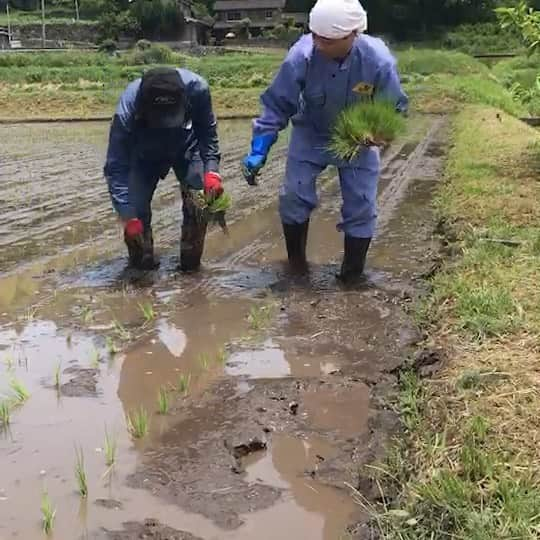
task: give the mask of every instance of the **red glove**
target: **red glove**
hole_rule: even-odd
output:
[[[203,187],[206,195],[214,195],[216,198],[221,196],[223,194],[224,190],[221,177],[218,173],[214,172],[205,172],[204,177]]]
[[[125,224],[124,230],[127,237],[132,238],[139,236],[143,234],[143,224],[141,220],[137,218],[133,218],[128,220]]]

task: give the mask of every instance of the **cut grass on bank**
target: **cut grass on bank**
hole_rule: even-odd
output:
[[[433,280],[433,291],[421,308],[421,319],[432,341],[448,350],[448,363],[435,379],[421,381],[412,373],[402,376],[401,410],[407,432],[405,441],[397,445],[384,467],[376,473],[383,491],[393,498],[392,507],[371,508],[375,526],[387,540],[425,540],[437,538],[480,540],[540,539],[540,479],[537,474],[540,463],[540,379],[538,375],[540,314],[540,225],[538,167],[540,152],[539,133],[498,110],[485,107],[468,107],[456,118],[445,184],[436,201],[436,208],[445,225],[448,238],[459,253]]]

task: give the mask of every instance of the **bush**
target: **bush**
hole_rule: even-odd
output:
[[[144,51],[151,48],[152,46],[152,42],[146,39],[142,39],[136,42],[135,49],[142,51]]]
[[[122,58],[121,63],[125,65],[167,64],[171,64],[176,60],[178,60],[178,56],[167,46],[159,44],[153,44],[144,40],[140,40],[135,49],[130,52]],[[146,43],[150,44],[150,46],[142,49],[138,46],[141,42],[145,42],[142,47],[146,47]]]
[[[429,49],[411,49],[398,53],[400,72],[408,74],[418,73],[416,74],[429,75],[441,73],[456,75],[483,74],[488,74],[489,70],[487,66],[470,56],[463,53]]]
[[[99,51],[102,52],[109,54],[112,54],[116,52],[118,48],[118,44],[115,40],[111,39],[105,39],[99,46]]]
[[[499,25],[495,23],[482,23],[474,24],[462,25],[447,33],[442,43],[445,48],[456,49],[469,54],[475,54],[495,52],[509,52],[521,49],[522,44],[518,33],[514,31],[501,29]]]

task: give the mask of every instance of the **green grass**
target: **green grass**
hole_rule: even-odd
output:
[[[158,393],[158,410],[159,414],[164,415],[168,414],[170,407],[170,397],[169,393],[167,389],[161,386]]]
[[[87,476],[85,468],[84,456],[82,448],[75,448],[76,457],[75,466],[75,476],[79,495],[83,498],[87,498],[88,494],[88,487]]]
[[[117,450],[117,441],[115,436],[110,434],[105,427],[105,440],[104,445],[105,461],[107,466],[111,467],[115,464],[116,460]]]
[[[10,424],[11,418],[11,409],[10,405],[8,401],[4,401],[0,402],[0,423],[4,428],[8,426]]]
[[[412,497],[399,499],[400,504],[397,508],[378,510],[372,506],[368,508],[373,517],[373,528],[378,530],[386,540],[430,540],[434,538],[449,538],[475,540],[539,538],[536,533],[540,528],[540,487],[531,475],[524,475],[508,462],[504,454],[492,449],[488,444],[491,433],[489,421],[482,416],[474,416],[463,424],[463,442],[457,448],[451,449],[450,441],[443,438],[432,438],[430,432],[421,437],[424,451],[430,456],[432,469],[423,481],[411,480],[402,488],[411,493]],[[392,466],[382,470],[383,475],[390,475],[395,479],[407,476],[408,465],[404,454],[401,461],[394,462]],[[359,498],[358,503],[365,504]]]
[[[176,387],[177,391],[185,396],[188,394],[191,382],[191,374],[179,374],[177,380],[177,385]]]
[[[128,430],[132,436],[136,439],[141,439],[145,437],[148,433],[149,429],[149,419],[148,414],[145,408],[141,406],[137,410],[132,412],[128,415],[127,422]]]
[[[12,378],[9,384],[10,388],[14,394],[14,398],[17,403],[21,404],[25,402],[30,398],[30,394],[23,382],[15,378]]]
[[[48,493],[44,491],[41,498],[41,506],[42,524],[42,528],[46,535],[50,535],[53,530],[56,513],[56,508],[53,507],[50,499]]]
[[[369,503],[357,490],[354,498],[371,514],[374,533],[387,540],[430,540],[440,538],[478,540],[538,539],[540,528],[540,481],[534,471],[539,468],[537,418],[540,399],[537,344],[540,337],[540,263],[538,253],[540,222],[537,206],[540,189],[537,180],[539,133],[501,111],[472,105],[455,118],[444,182],[434,203],[436,213],[443,219],[445,236],[456,254],[431,281],[430,293],[421,309],[421,321],[428,335],[426,343],[445,348],[449,356],[444,368],[434,379],[421,380],[412,372],[403,373],[398,404],[407,434],[396,444],[383,464],[367,468],[361,474],[371,476],[381,493],[382,504]],[[497,239],[513,241],[512,247],[498,243]]]
[[[438,74],[410,81],[405,83],[405,89],[411,95],[414,107],[422,112],[428,112],[444,113],[461,110],[465,104],[472,104],[485,105],[500,109],[514,116],[523,116],[527,114],[527,109],[525,105],[514,99],[510,91],[497,81],[494,77],[473,75],[469,76]]]
[[[361,102],[344,110],[338,117],[331,140],[330,149],[337,157],[343,160],[350,161],[357,157],[363,147],[373,145],[384,145],[389,143],[405,130],[405,119],[395,111],[395,105],[385,102],[365,103]]]
[[[416,49],[412,48],[408,50],[399,52],[397,55],[400,73],[407,75],[413,74],[426,75],[440,74],[459,75],[482,75],[487,76],[489,72],[489,68],[484,64],[471,56],[460,52],[448,51],[433,49]]]

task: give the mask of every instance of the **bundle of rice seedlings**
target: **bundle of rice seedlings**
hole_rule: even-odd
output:
[[[395,109],[395,105],[384,101],[376,101],[374,102],[360,102],[342,111],[338,117],[331,137],[330,150],[340,159],[350,161],[356,157],[364,146],[384,146],[396,138],[405,128],[405,119]]]
[[[227,193],[223,193],[220,197],[216,198],[211,196],[207,196],[203,191],[199,191],[195,199],[201,215],[201,219],[208,221],[208,223],[217,223],[226,234],[228,231],[225,218],[226,211],[232,206],[232,197]]]

